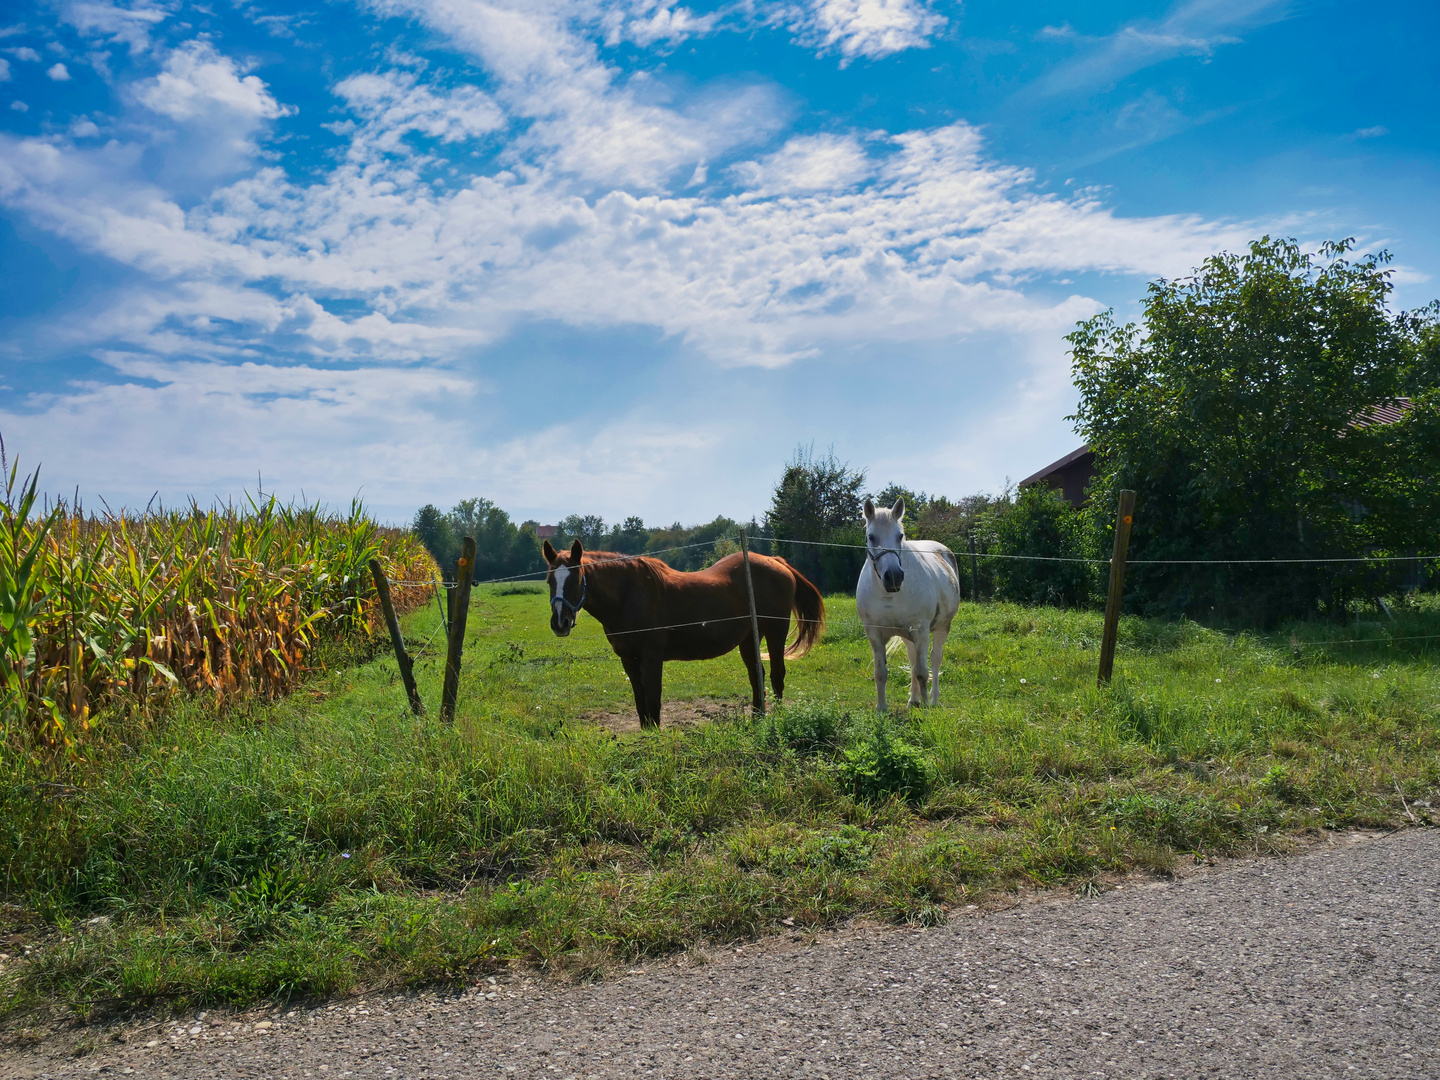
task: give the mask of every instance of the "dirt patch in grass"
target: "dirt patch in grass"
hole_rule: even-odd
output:
[[[661,727],[692,727],[722,719],[748,716],[748,704],[738,699],[698,698],[688,700],[666,701],[662,704]],[[595,724],[615,734],[637,733],[641,730],[638,717],[632,704],[622,709],[594,710],[581,714],[581,721]]]

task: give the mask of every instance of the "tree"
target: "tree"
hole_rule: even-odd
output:
[[[601,517],[594,515],[585,515],[571,514],[562,519],[558,525],[557,547],[568,547],[571,541],[578,538],[587,549],[603,549],[605,534],[605,523]]]
[[[460,542],[454,532],[449,517],[432,504],[427,504],[417,512],[412,524],[412,530],[429,552],[447,581],[452,579],[455,563],[460,551]]]
[[[924,492],[917,492],[897,483],[892,482],[872,497],[877,506],[891,507],[900,497],[905,500],[907,522],[913,521],[926,510],[931,500],[929,495]]]
[[[1252,244],[1247,255],[1217,254],[1187,278],[1152,282],[1143,305],[1143,327],[1117,324],[1109,311],[1084,322],[1068,337],[1080,402],[1074,420],[1097,453],[1100,472],[1090,491],[1097,523],[1104,526],[1121,487],[1139,493],[1131,559],[1313,559],[1343,557],[1416,542],[1418,516],[1376,515],[1401,476],[1424,490],[1410,496],[1410,505],[1433,505],[1436,473],[1415,474],[1434,449],[1423,446],[1435,409],[1435,364],[1427,361],[1423,346],[1433,317],[1391,314],[1386,303],[1392,287],[1385,254],[1350,260],[1351,241],[1324,244],[1318,258],[1303,253],[1294,241],[1265,238]],[[1330,607],[1376,587],[1372,573],[1360,565],[1313,564],[1134,567],[1126,591],[1143,610],[1245,618],[1264,625]],[[1423,407],[1396,426],[1360,424],[1369,409],[1408,395]]]
[[[1051,604],[1066,607],[1086,605],[1095,598],[1096,576],[1091,563],[1067,560],[1094,558],[1094,534],[1084,513],[1071,507],[1055,490],[1037,485],[1022,490],[1007,511],[995,518],[993,543],[988,547],[992,553],[1038,557],[1030,559],[996,559],[993,572],[1000,597],[1025,604]]]
[[[452,580],[456,561],[460,554],[463,537],[470,536],[476,540],[475,579],[480,581],[530,572],[544,567],[534,529],[523,530],[513,525],[508,514],[488,499],[477,497],[462,500],[446,514],[430,504],[417,511],[412,528],[436,560],[447,580]]]
[[[650,533],[645,550],[653,553],[675,569],[689,571],[699,570],[715,561],[718,549],[724,546],[726,540],[735,536],[739,528],[738,522],[724,516],[718,516],[709,523],[687,528],[677,522],[665,529],[657,529]]]
[[[807,542],[776,545],[778,551],[826,593],[852,587],[864,556],[862,552],[817,546],[824,543],[863,544],[861,490],[866,480],[865,470],[853,470],[836,458],[832,447],[823,458],[815,454],[813,446],[797,448],[774,491],[766,525],[775,539]]]
[[[637,516],[626,517],[623,524],[615,526],[611,532],[605,537],[604,546],[610,550],[630,554],[637,554],[644,551],[650,538],[650,532],[645,526],[642,519]]]

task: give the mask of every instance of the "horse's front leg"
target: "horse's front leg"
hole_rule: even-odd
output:
[[[663,666],[663,659],[659,654],[642,656],[641,665],[641,677],[644,687],[647,709],[641,712],[641,727],[660,727]]]
[[[913,639],[907,639],[906,644],[911,670],[911,684],[908,707],[924,706],[927,702],[928,680],[927,658],[929,653],[930,637],[929,627],[923,625],[912,629]]]
[[[886,654],[886,646],[889,639],[877,638],[873,632],[868,635],[872,650],[877,700],[877,711],[883,714],[887,711],[886,698],[886,683],[888,676],[888,664]]]
[[[642,727],[646,726],[646,719],[648,715],[647,702],[642,663],[640,657],[631,655],[621,655],[622,664],[632,689],[638,717]]]

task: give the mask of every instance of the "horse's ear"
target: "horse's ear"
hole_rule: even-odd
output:
[[[864,517],[867,522],[873,521],[875,513],[875,507],[872,499],[868,496],[864,501],[863,507]]]
[[[554,566],[558,559],[558,554],[548,538],[543,542],[542,549],[542,553],[548,565]]]
[[[577,566],[581,564],[583,555],[583,545],[578,538],[573,541],[570,551],[570,562],[572,566]]]
[[[891,508],[892,514],[896,521],[903,520],[905,510],[905,502],[903,496],[898,498]]]

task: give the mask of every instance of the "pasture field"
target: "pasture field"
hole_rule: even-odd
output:
[[[712,720],[616,734],[635,714],[622,669],[588,615],[568,640],[553,638],[538,585],[479,587],[473,599],[457,723],[449,729],[437,720],[442,642],[429,645],[416,670],[431,717],[410,716],[393,659],[385,654],[310,678],[289,698],[222,712],[187,701],[122,733],[105,753],[56,773],[9,776],[0,795],[0,862],[5,870],[0,997],[13,1027],[47,1003],[83,1012],[120,1006],[232,1003],[482,977],[493,967],[519,961],[579,979],[652,955],[859,918],[928,925],[1003,892],[1035,886],[1095,891],[1126,870],[1168,874],[1180,860],[1283,848],[1311,829],[1431,824],[1440,787],[1439,609],[1408,608],[1389,621],[1235,636],[1193,625],[1124,619],[1114,687],[1094,688],[1099,615],[997,604],[963,605],[949,641],[940,708],[875,717],[869,652],[849,597],[830,597],[825,641],[790,667],[786,704],[757,720],[741,707],[749,688],[738,656],[666,667],[665,701]],[[423,644],[439,623],[433,604],[406,617],[407,638]],[[903,701],[908,673],[891,661],[891,699]]]

